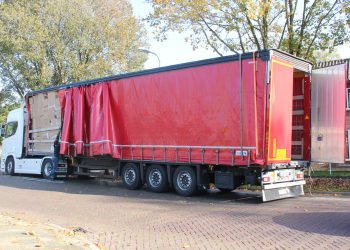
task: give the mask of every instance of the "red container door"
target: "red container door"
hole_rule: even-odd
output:
[[[286,62],[272,58],[271,63],[271,73],[270,90],[268,114],[268,123],[267,146],[267,164],[276,163],[285,163],[291,161],[291,151],[292,129],[292,116],[293,94],[293,66]]]
[[[313,69],[311,83],[311,160],[317,162],[340,163],[344,163],[346,154],[345,147],[346,113],[346,68],[345,64],[338,65],[314,70]]]

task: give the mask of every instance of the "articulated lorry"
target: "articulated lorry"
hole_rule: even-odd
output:
[[[261,185],[263,201],[303,195],[304,178],[303,170],[311,161],[324,162],[345,162],[345,65],[338,65],[313,71],[311,63],[278,50],[265,50],[181,64],[57,86],[31,92],[25,96],[25,105],[9,113],[6,125],[2,128],[3,142],[3,152],[1,160],[1,170],[11,175],[18,173],[39,174],[46,178],[73,175],[99,176],[115,178],[121,177],[125,188],[138,189],[146,183],[149,190],[156,192],[164,192],[172,188],[180,195],[191,196],[199,190],[207,189],[212,183],[224,192],[233,190],[243,184]]]

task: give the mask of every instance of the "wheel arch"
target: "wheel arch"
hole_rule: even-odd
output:
[[[44,171],[45,164],[44,166],[45,161],[50,160],[53,167],[54,162],[53,164],[53,158],[49,156],[46,156],[42,158],[41,161],[40,166],[41,170],[41,174],[43,178],[48,178],[50,177],[46,175],[46,177],[44,172],[45,170]]]
[[[42,158],[41,157],[41,161],[40,166],[42,166],[44,162],[44,161],[48,159],[52,161],[53,159],[54,158],[50,156],[46,156]]]
[[[16,159],[14,155],[12,154],[8,154],[5,159],[5,164],[9,158],[13,158],[13,160],[16,161]],[[16,163],[17,162],[15,162],[15,163]]]

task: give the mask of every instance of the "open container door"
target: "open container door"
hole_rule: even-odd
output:
[[[345,64],[342,64],[334,66],[318,69],[312,71],[311,96],[311,161],[317,162],[338,163],[344,163],[345,159],[346,151],[345,147],[346,115],[346,68]]]
[[[305,182],[302,178],[297,177],[299,172],[293,168],[288,168],[291,158],[292,136],[293,95],[293,87],[294,65],[286,61],[274,58],[271,59],[270,83],[270,88],[268,112],[267,157],[266,162],[271,165],[271,169],[263,171],[261,176],[262,198],[264,202],[285,198],[299,196],[304,194],[303,187]]]
[[[271,78],[270,87],[269,110],[268,144],[267,153],[267,164],[280,163],[289,163],[291,159],[291,148],[292,128],[293,82],[293,65],[287,62],[273,58],[271,61]]]

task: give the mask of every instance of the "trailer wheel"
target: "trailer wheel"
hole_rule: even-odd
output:
[[[8,157],[5,164],[5,170],[6,174],[13,176],[15,171],[15,163],[13,157]]]
[[[147,188],[151,191],[159,193],[167,191],[169,186],[168,183],[167,177],[167,173],[165,168],[159,165],[152,165],[147,169],[146,176]]]
[[[135,190],[140,188],[142,183],[141,182],[140,174],[140,170],[138,166],[136,164],[132,163],[127,163],[123,168],[122,174],[123,186],[130,190]]]
[[[179,195],[184,196],[193,196],[197,191],[197,183],[195,171],[192,168],[188,167],[181,166],[176,169],[173,176],[173,184],[176,191]]]
[[[51,159],[45,159],[42,164],[42,170],[41,168],[42,177],[46,179],[53,179],[53,174],[54,168],[53,163]]]

